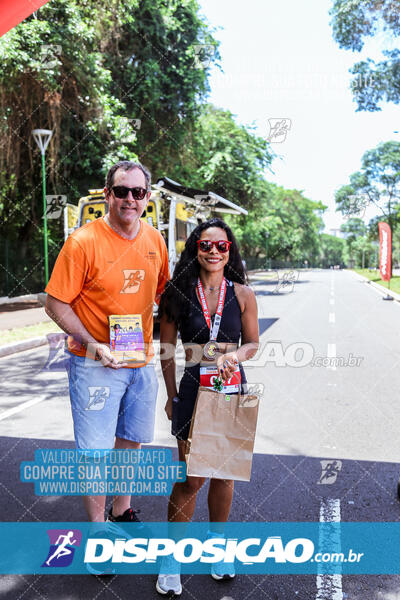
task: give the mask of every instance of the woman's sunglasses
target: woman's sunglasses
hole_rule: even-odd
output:
[[[219,253],[225,253],[229,251],[230,246],[232,242],[225,240],[214,241],[208,240],[197,240],[197,244],[199,249],[203,252],[210,252],[214,245]]]
[[[123,186],[114,186],[111,188],[115,196],[121,199],[126,199],[130,191],[134,199],[138,201],[143,200],[145,197],[147,192],[146,188],[138,187],[131,188]]]

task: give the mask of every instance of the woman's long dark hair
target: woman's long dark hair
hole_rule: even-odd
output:
[[[159,320],[164,314],[169,322],[175,322],[178,327],[189,311],[191,294],[196,284],[200,271],[200,266],[197,259],[198,250],[197,243],[203,231],[212,227],[222,228],[226,233],[228,238],[231,243],[228,262],[224,268],[224,276],[229,280],[242,284],[248,284],[247,277],[236,240],[229,226],[222,219],[214,218],[197,226],[186,241],[185,247],[175,268],[172,279],[168,282],[160,301],[158,316]]]

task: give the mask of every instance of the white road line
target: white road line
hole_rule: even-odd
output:
[[[320,508],[320,522],[340,522],[341,518],[340,505],[340,499],[322,498]]]
[[[330,305],[334,305],[335,304],[335,300],[332,298],[330,298]]]
[[[22,403],[8,410],[4,411],[0,413],[0,421],[5,419],[19,412],[36,404],[37,404],[46,399],[46,396],[40,396],[36,398]]]
[[[329,314],[329,323],[335,323],[335,313],[331,312]]]
[[[342,574],[317,574],[317,591],[316,600],[343,600],[342,581]],[[340,511],[340,499],[324,498],[321,500],[320,513],[320,523],[335,522],[340,522],[341,518]],[[340,534],[335,528],[335,532],[326,532],[322,527],[320,530],[320,543],[321,547],[327,547],[332,548],[331,552],[340,552],[340,544],[341,546]],[[327,540],[323,539],[327,534]]]
[[[330,358],[336,358],[336,344],[334,343],[330,343],[332,344],[328,344],[327,349],[327,357]],[[336,364],[331,365],[333,366],[328,366],[327,368],[332,370],[336,370]]]

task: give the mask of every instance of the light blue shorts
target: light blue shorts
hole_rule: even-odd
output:
[[[104,367],[97,361],[75,355],[66,351],[68,357],[67,366],[72,413],[76,446],[81,449],[109,449],[114,447],[115,436],[135,442],[149,443],[153,440],[158,382],[154,366],[150,365],[143,367],[114,369]]]

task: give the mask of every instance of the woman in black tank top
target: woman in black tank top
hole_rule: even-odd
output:
[[[172,279],[167,285],[160,302],[160,337],[161,349],[168,349],[168,358],[164,358],[161,350],[161,362],[168,398],[165,408],[168,418],[172,420],[172,432],[177,438],[180,461],[185,461],[186,444],[200,380],[200,364],[196,358],[189,358],[177,392],[175,356],[171,357],[170,349],[176,347],[178,332],[184,346],[192,345],[197,351],[209,342],[211,333],[217,331],[216,341],[223,352],[218,358],[217,364],[220,377],[225,384],[240,369],[242,392],[246,381],[241,362],[254,356],[258,348],[258,325],[256,300],[253,291],[246,285],[247,279],[236,241],[230,228],[220,219],[213,219],[199,225],[188,238]],[[190,521],[194,511],[197,493],[206,478],[188,476],[186,481],[175,483],[168,507],[168,520],[173,521]],[[210,522],[224,522],[228,519],[233,495],[233,481],[211,478],[208,497]],[[213,565],[212,575],[215,579],[230,578],[235,575],[229,565],[221,567]],[[158,592],[165,593],[168,577],[180,577],[160,573],[157,585]],[[225,278],[226,284],[224,301],[219,327],[214,326],[218,302],[222,303]],[[180,580],[176,579],[169,583],[175,590],[179,590]],[[172,573],[170,569],[164,573]]]
[[[178,440],[187,440],[200,380],[200,362],[191,366],[186,366],[179,388],[178,397],[176,401],[172,403],[172,434],[176,436]],[[228,281],[223,312],[216,342],[231,344],[238,347],[240,341],[242,325],[241,320],[241,309],[235,293],[235,283]],[[195,289],[192,293],[188,317],[184,321],[179,329],[181,340],[184,346],[195,344],[204,345],[209,341],[210,333]],[[239,363],[241,378],[242,394],[246,391],[246,380],[243,368]],[[211,317],[213,324],[215,315]]]

